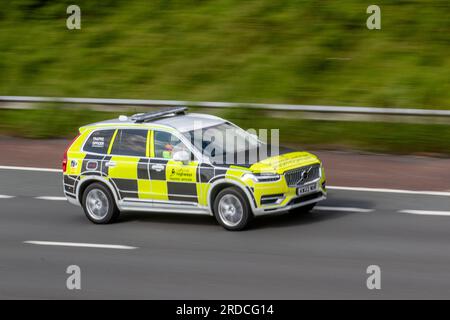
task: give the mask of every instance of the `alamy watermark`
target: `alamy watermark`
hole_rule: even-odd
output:
[[[70,274],[66,281],[66,286],[68,290],[81,290],[81,269],[79,266],[75,265],[69,265],[66,270],[66,274]]]
[[[370,275],[367,279],[366,281],[366,285],[369,290],[373,290],[375,289],[380,290],[381,288],[381,268],[377,265],[371,265],[367,267],[366,272],[366,273]]]
[[[72,4],[67,7],[66,12],[69,15],[66,21],[66,25],[67,29],[72,30],[81,30],[81,10],[78,5]],[[371,15],[366,19],[366,25],[369,30],[381,30],[381,8],[377,5],[369,5],[366,10],[366,13]]]
[[[66,21],[66,25],[67,29],[72,30],[80,30],[81,28],[81,10],[79,6],[77,5],[69,5],[66,10],[66,12],[69,16]]]
[[[371,15],[367,18],[366,25],[369,30],[375,30],[373,29],[380,30],[381,28],[381,10],[379,6],[377,5],[371,5],[367,7],[366,13]]]

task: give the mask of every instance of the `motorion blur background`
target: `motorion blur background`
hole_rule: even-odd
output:
[[[249,1],[217,0],[213,1],[165,0],[91,1],[11,0],[0,4],[0,95],[118,98],[155,99],[301,104],[315,105],[450,109],[450,25],[448,0],[422,1],[374,1],[349,0],[339,1],[261,0]],[[281,143],[319,149],[358,150],[392,153],[450,155],[450,123],[448,119],[395,117],[341,116],[247,110],[244,105],[240,110],[214,110],[219,114],[246,128],[280,128]],[[69,138],[74,136],[78,127],[87,123],[137,111],[129,108],[110,108],[45,104],[36,105],[3,103],[0,109],[0,135],[30,138]],[[66,25],[66,9],[71,3],[81,7],[81,30],[67,30]],[[367,8],[371,3],[381,7],[381,30],[370,30],[366,28]]]

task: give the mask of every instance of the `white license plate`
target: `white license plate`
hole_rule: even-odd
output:
[[[297,195],[304,195],[313,192],[317,190],[317,184],[315,183],[307,185],[297,188]]]

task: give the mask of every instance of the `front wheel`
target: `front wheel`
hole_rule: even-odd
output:
[[[92,222],[98,224],[106,224],[114,222],[118,217],[120,213],[115,203],[114,198],[110,191],[107,187],[102,184],[98,183],[93,183],[87,187],[83,194],[82,205],[85,213],[88,219]]]
[[[214,215],[218,222],[226,229],[232,231],[237,231],[246,228],[252,217],[251,208],[246,198],[238,188],[234,187],[229,187],[219,192],[214,202]]]

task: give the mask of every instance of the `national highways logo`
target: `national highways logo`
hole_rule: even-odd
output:
[[[191,181],[193,177],[193,173],[191,170],[182,168],[173,168],[171,171],[170,177],[168,177],[172,180],[185,181]]]

